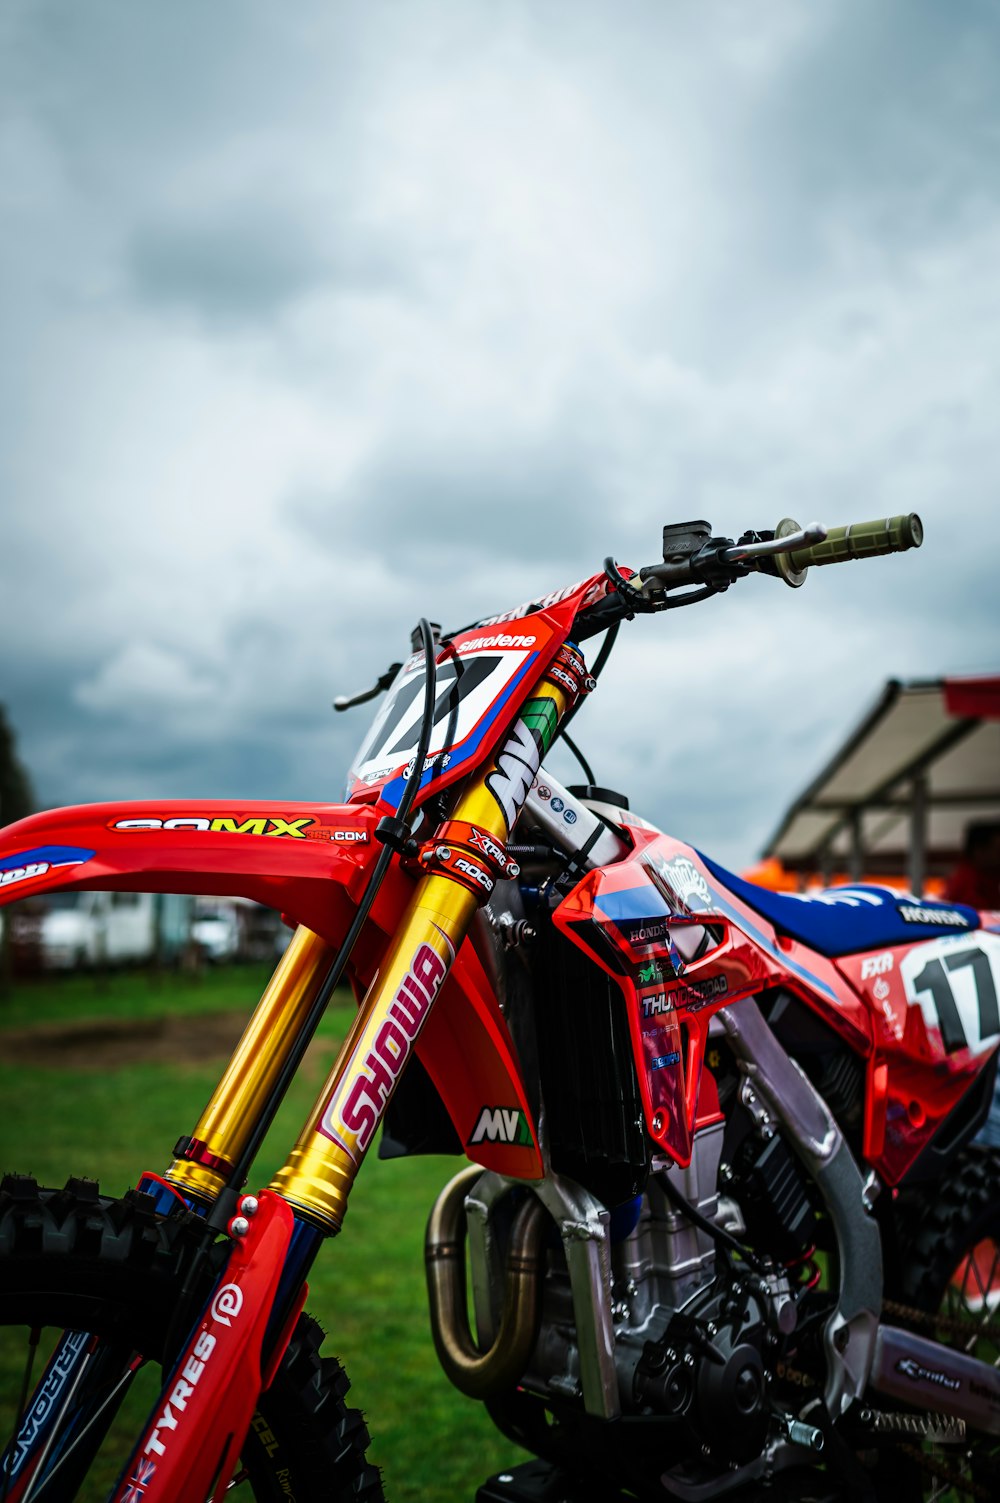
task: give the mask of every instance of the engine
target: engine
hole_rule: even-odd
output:
[[[719,1122],[699,1132],[689,1168],[655,1164],[645,1192],[630,1209],[634,1226],[623,1228],[620,1214],[611,1218],[610,1262],[615,1374],[622,1413],[678,1420],[702,1457],[726,1468],[759,1456],[767,1434],[766,1368],[795,1322],[795,1306],[784,1269],[757,1272],[719,1248],[709,1226],[731,1236],[746,1231],[737,1201],[717,1193],[726,1124]],[[551,1397],[580,1397],[582,1388],[570,1274],[563,1258],[552,1256],[544,1280],[539,1336],[523,1386]],[[679,1197],[694,1211],[702,1227],[679,1207]]]
[[[493,1401],[493,1417],[516,1438],[522,1439],[531,1403],[550,1417],[530,1436],[530,1449],[559,1461],[558,1446],[578,1456],[593,1444],[603,1448],[607,1464],[608,1431],[596,1438],[592,1416],[621,1419],[613,1428],[620,1440],[628,1428],[628,1465],[634,1468],[644,1450],[655,1469],[733,1475],[760,1458],[777,1425],[768,1398],[770,1376],[796,1323],[796,1304],[784,1266],[771,1261],[752,1264],[729,1251],[747,1230],[741,1208],[733,1196],[718,1193],[728,1124],[720,1120],[697,1133],[691,1163],[685,1170],[655,1160],[645,1191],[611,1215],[598,1209],[603,1238],[597,1241],[579,1187],[567,1184],[565,1214],[560,1218],[551,1189],[531,1260],[516,1228],[525,1224],[524,1193],[491,1176],[465,1170],[473,1288],[479,1327],[478,1350],[499,1352],[514,1316],[498,1298],[497,1260],[514,1239],[522,1283],[515,1297],[523,1329],[528,1299],[537,1300],[515,1382],[519,1394],[504,1414],[503,1387],[511,1388],[509,1364],[495,1384],[486,1372],[490,1356],[478,1356],[479,1374],[470,1387],[470,1361],[456,1368],[454,1331],[444,1330],[432,1299],[432,1322],[445,1369],[462,1390]],[[752,1171],[763,1185],[776,1152],[753,1125],[742,1136],[740,1194],[761,1196],[760,1185],[751,1191]],[[610,1310],[609,1348],[600,1372],[601,1332],[592,1330],[595,1309]],[[441,1253],[460,1242],[453,1224],[437,1233]],[[450,1301],[452,1323],[465,1305],[464,1290]],[[753,1145],[766,1167],[748,1169]],[[607,1255],[603,1267],[594,1267],[597,1252]],[[792,1191],[778,1176],[787,1203]]]
[[[708,1051],[724,1116],[698,1129],[686,1169],[649,1153],[630,1039],[617,987],[552,932],[533,965],[536,994],[546,999],[532,1010],[545,1139],[553,1172],[531,1190],[469,1168],[444,1192],[432,1217],[428,1248],[432,1327],[444,1370],[462,1391],[486,1401],[499,1427],[538,1455],[576,1470],[594,1468],[684,1497],[715,1479],[749,1477],[789,1434],[775,1408],[773,1379],[799,1323],[803,1282],[790,1286],[789,1271],[806,1267],[816,1238],[816,1204],[809,1179],[720,1037]],[[476,1337],[469,1328],[464,1242],[468,1236]]]

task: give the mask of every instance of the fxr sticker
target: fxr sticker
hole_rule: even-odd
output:
[[[893,970],[894,958],[892,952],[885,952],[881,954],[864,958],[861,963],[861,981],[881,976]]]

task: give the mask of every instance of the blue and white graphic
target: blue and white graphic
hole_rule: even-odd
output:
[[[54,845],[38,847],[0,858],[0,888],[8,887],[46,874],[52,870],[81,864],[92,859],[95,854],[93,850],[75,847]]]

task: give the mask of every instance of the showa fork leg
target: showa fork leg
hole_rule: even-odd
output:
[[[446,821],[420,850],[414,865],[428,874],[421,879],[333,1069],[290,1156],[271,1184],[301,1216],[329,1233],[340,1231],[349,1193],[399,1079],[445,981],[479,904],[487,901],[497,876],[517,874],[504,847],[561,720],[578,696],[592,685],[577,649],[565,645],[531,699],[523,707],[491,764],[470,779]]]
[[[231,1254],[198,1321],[182,1350],[111,1497],[114,1503],[198,1503],[224,1498],[259,1397],[274,1375],[306,1296],[303,1283],[265,1360],[264,1342],[295,1224],[290,1207],[275,1193],[263,1191],[253,1211],[229,1227],[234,1240]]]
[[[297,1273],[293,1236],[297,1224],[313,1239],[339,1230],[352,1185],[404,1067],[480,903],[487,899],[496,876],[516,874],[503,848],[559,723],[581,688],[590,687],[575,650],[564,648],[533,698],[522,709],[492,767],[470,780],[446,823],[420,852],[421,878],[387,954],[292,1155],[239,1231],[229,1222],[234,1242],[228,1261],[181,1352],[112,1495],[111,1503],[215,1503],[226,1493],[259,1396],[274,1375],[305,1297],[304,1268]],[[214,1098],[194,1139],[170,1171],[169,1179],[190,1190],[191,1175],[206,1200],[222,1182],[221,1164],[231,1162],[247,1113],[233,1111],[231,1098],[257,1103],[266,1086],[242,1059],[233,1061],[231,1091]],[[264,997],[253,1056],[264,1055],[286,1009]],[[303,1008],[320,969],[321,957],[305,950],[301,961]],[[567,653],[583,681],[567,679]]]

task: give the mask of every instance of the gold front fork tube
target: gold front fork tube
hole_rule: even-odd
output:
[[[350,1190],[412,1044],[468,928],[478,902],[473,894],[448,877],[433,875],[421,879],[402,924],[366,996],[331,1073],[286,1164],[269,1186],[329,1233],[340,1230]]]
[[[165,1176],[172,1184],[210,1201],[221,1191],[232,1165],[239,1159],[329,969],[335,950],[307,927],[297,927],[219,1083],[200,1118],[185,1151],[192,1158],[176,1158]]]
[[[477,897],[449,876],[433,874],[422,878],[325,1085],[290,1156],[270,1185],[302,1214],[331,1233],[341,1228],[351,1187],[425,1019],[468,930],[478,904]],[[513,823],[530,786],[533,772],[523,760],[524,738],[500,752],[496,769],[490,763],[473,780],[452,810],[451,819],[479,826],[501,843],[508,839],[507,816]],[[570,700],[562,689],[546,680],[523,709],[518,723],[545,754]],[[511,778],[507,815],[486,780],[503,776]]]

